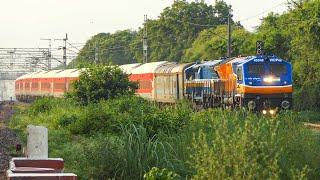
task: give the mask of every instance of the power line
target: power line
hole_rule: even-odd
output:
[[[68,44],[75,49],[79,51],[81,50],[79,49],[71,44],[72,43],[67,42],[67,44]]]
[[[67,49],[67,50],[72,52],[76,54],[77,56],[78,52],[76,52],[70,49]]]
[[[242,21],[246,21],[250,19],[255,18],[266,13],[267,12],[268,12],[278,7],[287,4],[283,2],[281,3],[276,5],[266,10],[265,10],[262,12],[252,16],[250,16],[246,18],[239,20],[241,22]]]
[[[66,49],[67,44],[68,36],[66,32],[65,38],[61,39],[53,39],[55,40],[59,40],[64,42],[63,47],[63,64],[64,68],[66,68],[67,62],[67,55],[66,51],[67,47]]]

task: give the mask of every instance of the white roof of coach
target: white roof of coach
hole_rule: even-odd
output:
[[[40,74],[46,73],[48,71],[36,71],[38,72],[34,72],[23,75],[17,78],[16,80],[26,79],[31,78],[36,78],[34,77]]]
[[[44,75],[42,74],[45,74],[49,71],[41,71],[31,74],[29,78],[40,78]]]
[[[143,64],[142,65],[137,67],[138,68],[133,69],[131,73],[134,74],[140,74],[151,73],[155,73],[156,69],[161,66],[169,62],[165,61],[161,61],[159,62],[154,62]]]
[[[184,64],[179,64],[172,69],[171,73],[183,73],[185,69],[194,64],[195,63],[182,63]]]
[[[57,73],[62,71],[64,70],[52,70],[48,71],[48,72],[37,75],[37,78],[51,78],[55,77]]]
[[[119,67],[123,72],[127,74],[131,74],[132,70],[136,68],[142,64],[140,63],[135,63],[133,64],[128,64],[120,65]]]
[[[21,76],[20,75],[17,79],[16,77],[16,80],[25,79],[25,77],[26,77],[30,74],[25,74]],[[32,73],[31,72],[31,74],[32,74]]]
[[[73,77],[79,77],[80,73],[81,70],[77,69],[66,69],[68,70],[64,70],[62,71],[57,73],[55,77],[57,78],[70,77],[68,78]]]

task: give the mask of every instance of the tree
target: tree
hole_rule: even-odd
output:
[[[226,57],[227,49],[227,25],[222,25],[215,28],[213,28],[202,31],[199,35],[197,39],[193,42],[192,47],[187,50],[185,54],[185,59],[188,61],[219,59],[221,57]],[[251,42],[255,36],[241,27],[233,27],[232,38],[232,56],[247,55],[251,55],[255,49],[255,44]]]
[[[88,64],[96,63],[105,64],[111,63],[120,65],[123,64],[131,63],[135,61],[133,55],[130,50],[130,45],[136,36],[136,31],[125,30],[123,31],[118,31],[114,34],[106,33],[100,33],[92,37],[81,50],[78,56],[75,61],[72,65],[76,64],[78,66],[82,67]]]
[[[185,0],[178,0],[173,3],[172,6],[165,8],[158,19],[150,20],[140,28],[138,32],[127,30],[123,31],[119,31],[114,34],[102,33],[92,37],[81,51],[75,61],[78,66],[86,63],[84,62],[95,63],[107,63],[112,62],[115,64],[122,64],[136,62],[142,62],[143,59],[142,42],[144,26],[147,26],[148,32],[148,57],[149,61],[161,61],[165,60],[170,61],[181,61],[184,56],[186,49],[190,48],[193,42],[197,37],[200,32],[206,29],[217,27],[219,25],[227,23],[228,14],[232,12],[231,7],[222,0],[217,0],[214,6],[201,2],[192,2],[190,3]],[[96,47],[98,47],[98,62],[94,60],[97,56]]]
[[[300,0],[302,1],[296,2],[292,1],[293,3],[288,12],[281,15],[273,14],[272,13],[263,19],[262,25],[258,29],[256,37],[265,41],[267,52],[271,52],[285,59],[287,59],[293,63],[294,87],[294,104],[296,109],[301,110],[320,110],[320,78],[319,80],[320,72],[320,22],[319,24],[320,16],[320,1]]]
[[[199,3],[195,2],[190,3],[184,0],[175,1],[171,7],[165,8],[158,19],[154,20],[149,20],[146,24],[148,31],[149,59],[149,61],[160,61],[164,60],[169,61],[182,61],[186,49],[190,48],[193,42],[197,37],[200,32],[206,29],[213,28],[222,24],[227,24],[227,18],[230,11],[231,13],[231,6],[229,6],[223,1],[216,1],[215,6],[209,5],[202,2]],[[143,28],[141,28],[138,33],[137,39],[131,49],[138,49],[141,45],[141,41],[143,33]],[[138,51],[133,51],[136,59],[142,60],[142,50]]]
[[[285,59],[289,59],[290,57],[289,53],[290,47],[291,35],[287,33],[284,29],[283,24],[284,24],[283,19],[280,15],[272,13],[270,13],[267,17],[263,18],[263,20],[262,24],[258,27],[256,36],[256,40],[260,40],[264,42],[265,52],[270,54],[274,54]]]
[[[124,73],[121,69],[116,66],[92,65],[90,67],[81,72],[80,76],[78,81],[74,82],[73,87],[73,91],[68,94],[67,96],[74,99],[82,104],[88,104],[91,102],[96,102],[100,100],[104,100],[116,97],[122,95],[129,95],[133,94],[137,88],[137,84],[128,80],[128,75]]]

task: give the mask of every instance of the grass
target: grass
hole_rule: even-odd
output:
[[[319,115],[315,112],[284,112],[272,118],[258,115],[243,111],[232,112],[215,109],[204,110],[199,112],[193,112],[187,103],[182,102],[174,106],[161,107],[137,97],[121,97],[85,106],[81,106],[69,100],[55,99],[44,99],[36,102],[28,108],[20,108],[10,123],[10,127],[20,132],[21,136],[25,138],[25,129],[28,124],[42,125],[49,128],[49,156],[65,158],[67,172],[74,172],[82,179],[105,179],[109,178],[126,179],[142,179],[146,173],[146,177],[157,177],[163,175],[185,178],[204,179],[223,179],[227,178],[238,179],[284,179],[301,178],[318,179],[320,175],[319,168],[320,134],[305,128],[301,122],[315,122],[319,120]]]

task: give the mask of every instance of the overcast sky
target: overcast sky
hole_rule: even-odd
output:
[[[62,38],[66,32],[69,36],[69,42],[76,43],[83,43],[95,34],[102,32],[114,32],[117,30],[131,29],[135,30],[143,24],[143,15],[147,14],[149,18],[157,18],[163,9],[171,5],[174,0],[79,0],[0,0],[1,5],[0,10],[0,47],[47,47],[48,43],[40,40],[40,38]],[[225,0],[227,3],[232,5],[235,20],[242,20],[241,22],[248,30],[253,31],[255,26],[259,25],[259,19],[267,15],[270,11],[281,13],[286,10],[285,0]],[[213,4],[216,0],[205,0],[206,3]],[[58,46],[60,42],[55,42],[54,46]]]

